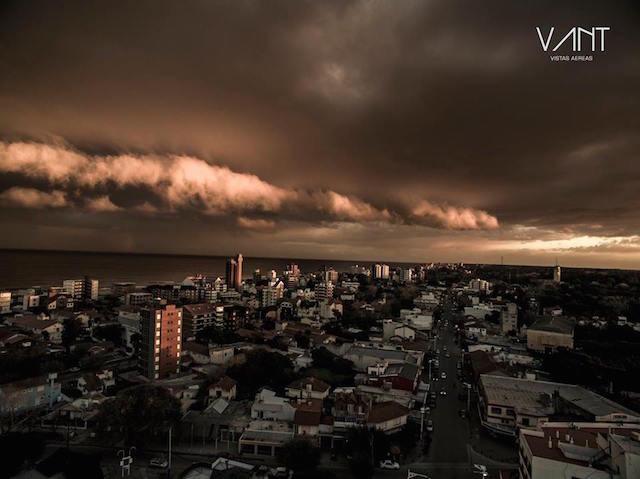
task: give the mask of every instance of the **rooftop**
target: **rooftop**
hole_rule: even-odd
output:
[[[544,416],[554,413],[550,398],[556,390],[561,398],[584,411],[596,417],[614,414],[625,414],[640,420],[640,414],[580,386],[568,384],[524,379],[488,374],[481,374],[480,379],[489,404],[493,404],[512,407],[520,412],[532,415]],[[543,395],[548,395],[550,400],[546,401],[541,399]]]
[[[537,320],[529,327],[528,331],[541,331],[573,335],[575,326],[575,323],[571,320],[562,316],[546,316]]]

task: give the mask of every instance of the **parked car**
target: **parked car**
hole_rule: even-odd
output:
[[[433,432],[434,428],[433,426],[433,422],[430,418],[427,422],[427,424],[426,428],[427,432]]]
[[[466,418],[467,414],[466,409],[460,409],[459,412],[459,416],[462,418]]]
[[[445,396],[447,395],[447,393],[445,389],[443,389],[440,391],[440,395]]]
[[[156,457],[149,460],[149,467],[154,468],[161,468],[163,469],[168,467],[168,460],[162,457]]]
[[[398,470],[400,467],[399,463],[395,461],[388,459],[381,461],[379,465],[381,469],[387,469]]]
[[[444,370],[441,374],[441,378],[444,379],[448,378],[447,377],[446,371],[445,373]]]

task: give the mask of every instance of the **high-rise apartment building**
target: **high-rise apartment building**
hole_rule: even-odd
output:
[[[561,281],[561,267],[558,265],[557,264],[554,268],[553,275],[553,281],[556,283],[560,283]]]
[[[334,286],[332,282],[321,282],[316,284],[314,289],[315,297],[318,302],[328,301],[333,298]]]
[[[374,280],[375,279],[389,279],[389,266],[386,264],[376,264],[372,267],[372,272]]]
[[[182,331],[182,308],[178,308],[174,305],[164,305],[159,304],[140,309],[142,341],[139,362],[140,370],[148,379],[161,379],[180,372],[180,363]]]
[[[332,282],[333,284],[337,284],[338,280],[339,274],[336,270],[331,267],[325,267],[323,270],[323,281],[326,282]]]
[[[207,303],[201,303],[197,304],[184,305],[184,316],[183,331],[185,339],[192,339],[196,338],[197,334],[210,327],[215,327],[220,330],[224,329],[224,306],[221,304]]]
[[[12,293],[9,291],[3,291],[5,292],[0,292],[0,314],[6,314],[11,312],[11,301]]]
[[[226,265],[226,282],[229,288],[239,290],[242,283],[242,270],[243,258],[240,252],[236,257],[228,259]]]
[[[63,281],[63,291],[75,300],[98,300],[99,281],[85,276],[84,278],[78,279],[69,279]]]
[[[517,327],[518,309],[516,304],[511,302],[503,306],[501,310],[501,324],[503,333],[507,333],[513,331],[517,331]]]

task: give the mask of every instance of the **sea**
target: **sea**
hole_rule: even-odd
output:
[[[158,282],[177,282],[197,273],[214,277],[224,277],[227,256],[198,256],[151,254],[21,250],[0,250],[0,289],[15,289],[39,286],[61,285],[63,280],[86,276],[100,281],[100,287],[109,287],[113,282],[130,281],[143,285]],[[256,269],[260,269],[263,273],[273,269],[280,274],[292,262],[297,264],[302,272],[314,272],[325,266],[329,266],[340,272],[348,271],[354,264],[369,267],[371,262],[313,259],[244,257],[243,266],[243,276],[249,278]],[[392,266],[401,263],[388,263]]]

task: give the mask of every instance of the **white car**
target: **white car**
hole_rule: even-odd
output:
[[[433,432],[434,426],[433,427],[433,422],[432,420],[428,420],[427,424],[426,429],[428,432]]]
[[[448,378],[447,377],[447,376],[446,372],[442,372],[441,374],[441,378],[444,379]]]
[[[161,457],[155,457],[157,458],[152,458],[149,463],[149,466],[153,468],[161,468],[163,469],[168,467],[168,461],[165,459]]]
[[[381,461],[379,465],[381,469],[385,469],[398,470],[400,467],[399,463],[388,459],[387,460]]]

